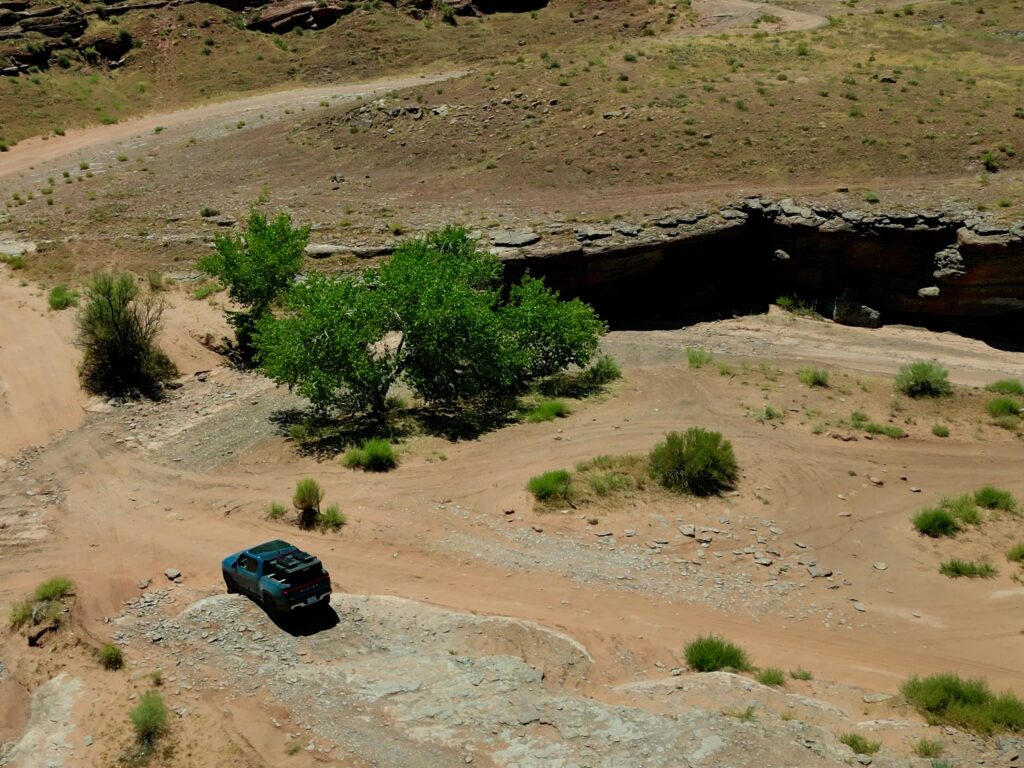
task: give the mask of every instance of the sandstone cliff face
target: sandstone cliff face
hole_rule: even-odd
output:
[[[27,72],[32,67],[44,69],[51,65],[62,51],[86,54],[91,63],[118,66],[123,63],[132,41],[112,34],[89,34],[90,19],[103,19],[149,9],[194,2],[196,0],[107,0],[82,8],[75,4],[62,5],[58,2],[26,0],[0,0],[0,75],[12,76]],[[283,33],[295,28],[320,29],[332,25],[342,17],[357,10],[361,6],[347,0],[208,0],[211,4],[244,14],[247,28],[260,32]],[[447,4],[453,14],[462,16],[494,13],[531,11],[545,6],[549,0],[451,0]],[[432,0],[385,0],[388,4],[421,19],[431,13],[444,14]]]

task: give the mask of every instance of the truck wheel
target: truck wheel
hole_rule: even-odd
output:
[[[238,588],[234,581],[227,575],[225,573],[224,578],[226,589],[228,594],[235,594],[239,592]]]
[[[264,592],[261,596],[261,604],[271,619],[276,619],[279,617],[279,613],[272,598]]]

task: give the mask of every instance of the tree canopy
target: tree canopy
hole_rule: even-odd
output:
[[[536,379],[556,372],[571,364],[587,365],[606,327],[589,306],[577,300],[561,301],[557,294],[529,276],[507,290],[501,281],[502,266],[495,256],[479,251],[463,229],[450,228],[401,243],[388,263],[355,276],[333,277],[314,273],[287,293],[280,316],[266,315],[257,325],[255,341],[257,363],[268,376],[290,387],[322,409],[346,405],[362,409],[379,419],[384,417],[389,389],[401,379],[428,404],[440,406],[492,401],[517,395]]]
[[[199,261],[199,269],[217,278],[227,287],[229,298],[244,308],[240,311],[227,311],[228,320],[235,329],[239,350],[245,360],[253,355],[252,336],[259,320],[265,316],[276,299],[291,286],[302,268],[309,231],[309,227],[294,227],[288,214],[280,214],[271,222],[254,209],[248,218],[246,231],[240,235],[218,236],[215,241],[216,252]]]

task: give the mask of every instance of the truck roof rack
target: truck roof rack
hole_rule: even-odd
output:
[[[274,558],[270,562],[278,569],[281,574],[285,575],[297,572],[305,569],[318,561],[316,557],[300,550],[295,550]]]

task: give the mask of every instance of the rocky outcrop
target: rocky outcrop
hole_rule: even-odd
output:
[[[271,33],[282,33],[298,27],[309,29],[319,29],[330,25],[343,15],[353,11],[356,6],[349,3],[337,4],[324,3],[320,0],[283,0],[279,2],[274,2],[252,15],[246,26],[250,29]]]

